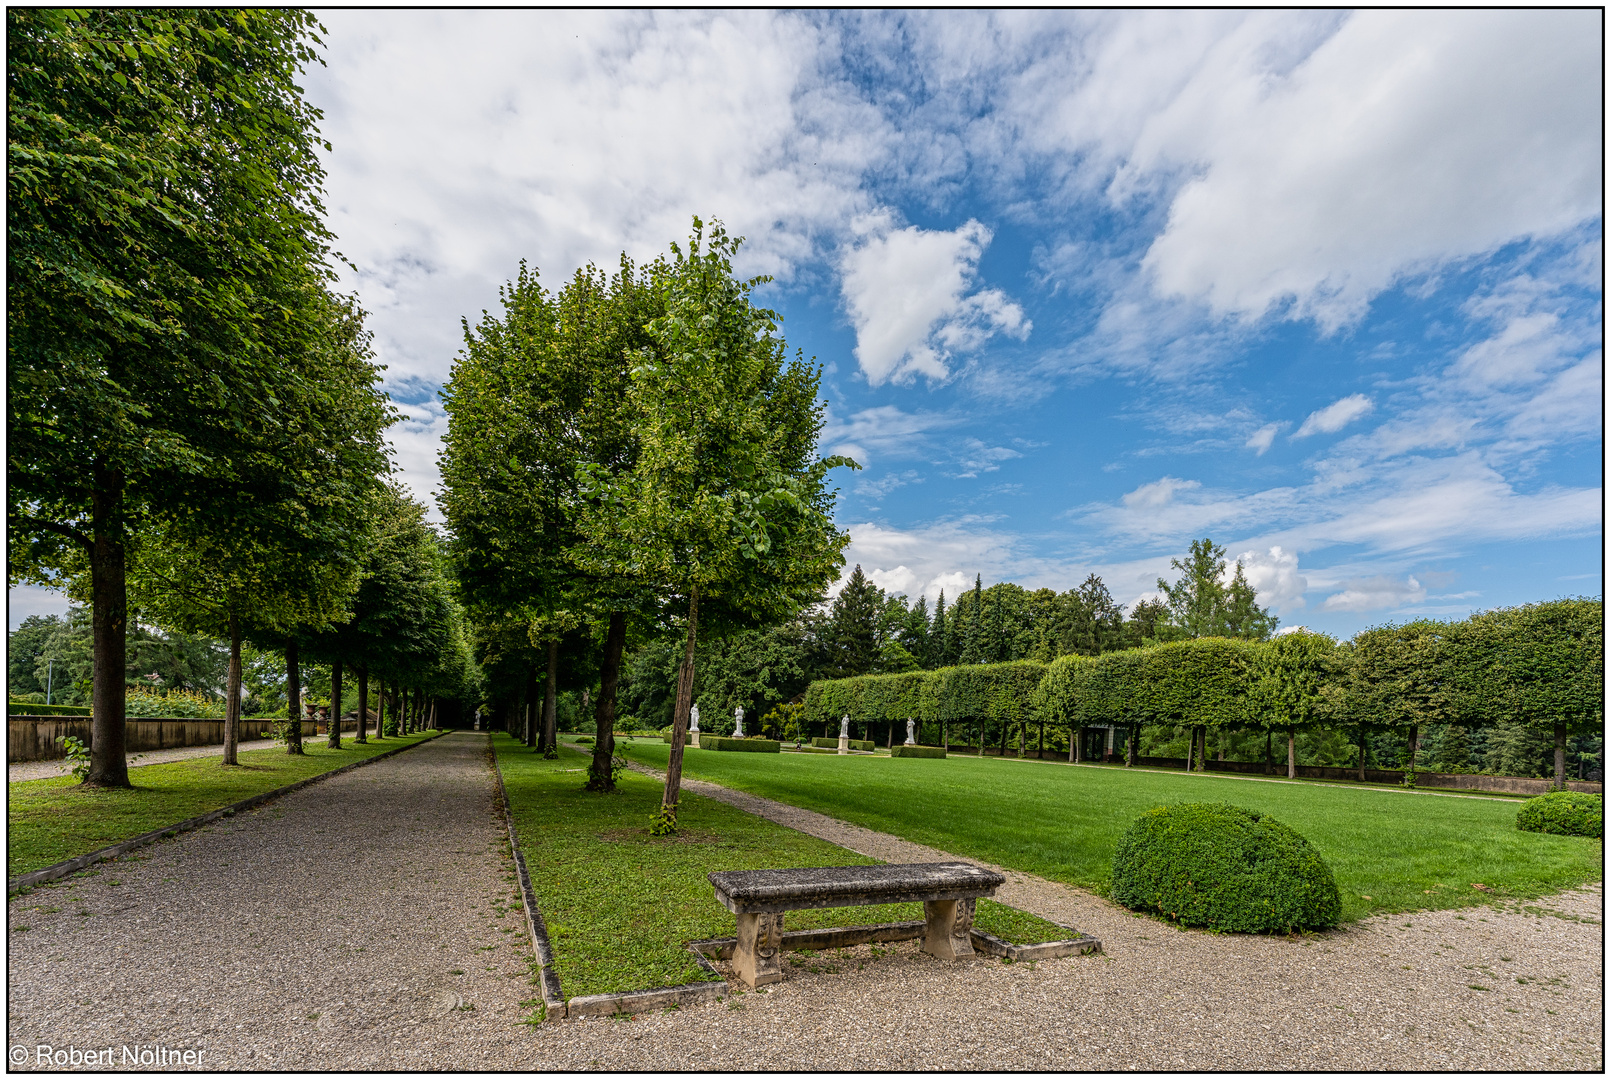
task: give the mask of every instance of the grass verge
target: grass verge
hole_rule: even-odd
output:
[[[1519,832],[1515,802],[1427,796],[1359,787],[1278,784],[1218,777],[1211,781],[1182,774],[1087,768],[957,756],[945,759],[723,754],[687,750],[684,773],[938,848],[1106,893],[1116,841],[1137,815],[1154,806],[1186,802],[1226,802],[1271,814],[1309,839],[1332,866],[1342,896],[1344,922],[1374,913],[1468,906],[1502,898],[1531,899],[1603,877],[1601,840]],[[667,756],[665,745],[639,744],[620,748],[629,758],[663,769]]]
[[[84,789],[71,776],[10,783],[8,787],[8,877],[15,877],[199,815],[255,795],[423,740],[429,733],[356,744],[344,738],[342,750],[331,751],[320,741],[306,743],[304,756],[288,755],[282,745],[239,752],[239,766],[224,767],[217,758],[208,757],[130,768],[131,789]]]
[[[709,980],[685,947],[687,942],[734,935],[735,918],[715,900],[706,875],[716,870],[873,864],[877,861],[686,791],[679,810],[680,835],[655,839],[646,831],[650,815],[659,805],[663,785],[637,773],[625,772],[613,794],[583,792],[587,757],[563,747],[556,761],[547,761],[501,732],[493,741],[533,888],[554,951],[556,968],[566,997],[646,989]],[[1018,944],[1074,937],[1066,928],[985,899],[978,904],[975,926]],[[921,903],[788,912],[784,929],[793,930],[922,919]]]

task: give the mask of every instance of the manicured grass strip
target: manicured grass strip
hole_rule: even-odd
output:
[[[557,761],[547,761],[500,732],[492,740],[565,997],[648,989],[708,980],[685,946],[688,942],[734,935],[736,918],[716,901],[706,875],[716,870],[874,864],[874,860],[686,791],[679,812],[680,836],[653,839],[646,831],[650,816],[660,803],[662,784],[630,771],[621,776],[617,792],[603,795],[583,791],[587,758],[563,747]],[[790,912],[785,917],[786,930],[858,925],[922,919],[921,903]],[[1026,913],[986,900],[979,903],[975,925],[1019,945],[1078,936]],[[727,757],[777,756],[723,754]]]
[[[1496,897],[1533,898],[1601,878],[1601,840],[1518,832],[1515,803],[1484,799],[1440,798],[1362,788],[1277,784],[1226,778],[1207,782],[1187,775],[1046,765],[956,755],[943,760],[791,755],[735,755],[688,750],[684,773],[945,850],[1106,893],[1115,845],[1128,825],[1150,807],[1185,802],[1226,802],[1271,814],[1309,839],[1332,866],[1342,896],[1345,922],[1373,913],[1478,905]],[[632,759],[663,769],[667,758],[665,745],[637,744],[621,748]]]
[[[134,788],[125,790],[82,789],[71,776],[8,784],[8,878],[64,861],[269,791],[430,737],[431,732],[359,744],[344,739],[341,751],[328,750],[323,739],[306,743],[304,756],[287,755],[282,745],[239,752],[239,766],[223,767],[219,758],[205,757],[129,769]]]

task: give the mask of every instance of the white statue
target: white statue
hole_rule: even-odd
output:
[[[906,745],[915,745],[914,722],[911,718],[906,721],[907,727],[907,732]]]
[[[847,713],[842,717],[841,724],[840,739],[849,739],[849,727],[850,719]]]
[[[699,707],[696,701],[691,708],[689,726],[688,730],[690,734],[695,735],[699,734]]]
[[[743,727],[744,711],[742,706],[736,706],[734,711],[735,725],[734,738],[744,738]]]

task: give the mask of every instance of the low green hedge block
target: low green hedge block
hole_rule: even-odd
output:
[[[897,745],[891,749],[891,757],[934,758],[945,758],[947,754],[946,748],[935,746],[909,745]]]
[[[781,753],[781,745],[778,741],[772,740],[710,736],[701,734],[700,748],[722,751],[754,752],[763,753]]]
[[[1521,830],[1573,836],[1603,838],[1603,798],[1598,795],[1569,791],[1554,791],[1532,798],[1523,803],[1517,813],[1517,828]]]
[[[1200,803],[1160,807],[1146,812],[1131,825],[1117,846],[1113,863],[1111,897],[1130,909],[1159,913],[1182,924],[1232,932],[1283,932],[1336,925],[1341,915],[1340,897],[1331,868],[1306,839],[1286,825],[1252,810],[1228,805]]]
[[[87,706],[57,705],[48,705],[40,703],[8,701],[8,715],[59,715],[88,717],[91,713],[91,708]]]
[[[871,752],[876,744],[870,740],[849,739],[848,744],[848,749]],[[818,748],[837,749],[840,741],[836,738],[813,738],[810,743]]]

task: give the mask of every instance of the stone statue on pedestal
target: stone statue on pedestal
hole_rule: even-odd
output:
[[[699,733],[699,707],[696,701],[691,707],[688,731],[691,735]]]
[[[907,725],[907,737],[905,743],[907,745],[916,745],[914,730],[915,726],[913,719],[908,719],[906,723]]]
[[[734,714],[735,722],[735,729],[734,738],[744,738],[743,728],[744,712],[743,706],[735,706]]]
[[[849,728],[850,719],[847,714],[842,717],[841,724],[840,739],[849,739]]]

